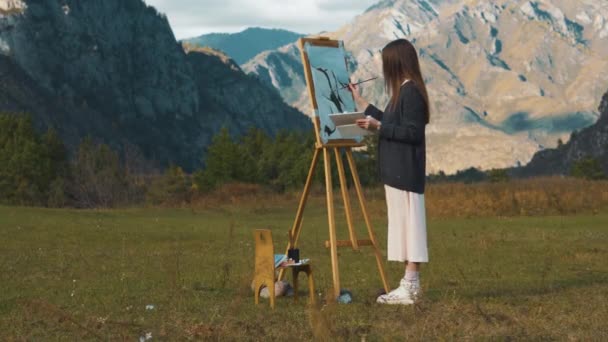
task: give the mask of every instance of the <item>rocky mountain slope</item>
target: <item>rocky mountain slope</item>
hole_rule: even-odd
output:
[[[590,157],[599,161],[605,173],[608,173],[608,92],[606,92],[599,107],[600,117],[594,125],[573,133],[571,139],[565,144],[554,149],[547,149],[536,153],[529,164],[522,168],[513,170],[514,174],[520,176],[555,175],[568,175],[574,163],[579,160]]]
[[[184,43],[195,46],[202,47],[210,47],[222,51],[231,57],[239,64],[243,64],[263,51],[276,49],[286,44],[291,43],[301,37],[301,34],[279,29],[266,29],[265,28],[249,28],[241,32],[232,34],[224,33],[213,33],[183,40]]]
[[[0,99],[0,111],[30,112],[39,125],[55,127],[70,146],[74,147],[83,136],[90,135],[118,148],[126,142],[138,146],[147,157],[165,164],[172,162],[191,168],[199,166],[206,145],[223,124],[237,134],[254,125],[274,134],[280,129],[307,129],[310,122],[298,111],[284,104],[276,91],[264,85],[254,77],[245,75],[233,61],[219,53],[207,51],[191,51],[187,54],[175,38],[166,18],[140,0],[0,0],[0,9],[9,8],[0,12],[0,72],[2,76]]]
[[[589,126],[597,120],[596,104],[608,84],[608,74],[599,71],[608,69],[608,5],[602,0],[571,1],[567,0],[386,0],[380,2],[337,31],[323,35],[343,40],[351,55],[353,79],[363,79],[381,75],[380,51],[385,44],[394,39],[404,37],[414,42],[420,53],[423,72],[427,80],[432,104],[432,122],[428,129],[428,172],[452,172],[472,166],[487,169],[526,164],[537,151],[556,145],[559,138],[566,141],[573,130]],[[246,72],[257,74],[264,81],[278,89],[285,100],[306,113],[310,112],[298,50],[292,43],[275,50],[263,52],[242,67]],[[387,102],[381,82],[363,87],[364,96],[381,106]]]
[[[216,133],[219,127],[226,126],[232,131],[241,133],[252,127],[266,128],[268,132],[275,134],[281,128],[313,129],[309,119],[296,109],[285,104],[279,93],[263,85],[257,78],[245,75],[235,61],[218,51],[206,48],[186,47],[187,54],[186,60],[191,66],[198,93],[198,99],[202,103],[203,111],[199,114],[200,118],[208,121],[208,125],[201,125],[204,137],[209,137]],[[209,142],[205,140],[204,145]]]

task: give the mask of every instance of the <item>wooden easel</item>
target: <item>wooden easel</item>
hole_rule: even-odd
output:
[[[352,147],[362,147],[366,145],[350,139],[332,140],[323,144],[320,134],[320,122],[318,117],[314,117],[313,122],[316,139],[314,153],[309,171],[293,225],[289,233],[289,241],[287,249],[296,248],[302,228],[302,219],[314,174],[320,155],[323,154],[325,177],[326,197],[328,213],[329,235],[329,241],[325,242],[326,249],[330,247],[333,278],[334,299],[340,295],[340,284],[337,247],[350,247],[357,251],[362,246],[372,246],[384,289],[388,293],[389,289],[385,274],[381,255],[371,222],[368,215],[365,200],[356,166],[352,152]],[[337,240],[336,235],[331,166],[332,153],[335,157],[341,188],[350,240]],[[354,230],[351,207],[347,185],[346,174],[341,155],[341,150],[345,151],[364,220],[366,224],[369,239],[358,239]],[[307,83],[309,95],[313,109],[318,110],[310,65],[304,45],[308,43],[316,46],[333,47],[338,48],[341,42],[322,37],[317,39],[305,38],[298,40]],[[283,279],[285,270],[280,270],[279,279]]]

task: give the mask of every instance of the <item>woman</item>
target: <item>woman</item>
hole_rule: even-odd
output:
[[[388,212],[388,260],[405,262],[405,274],[398,288],[377,298],[377,303],[392,304],[412,304],[421,294],[419,273],[420,263],[428,263],[426,224],[424,199],[425,179],[425,127],[430,118],[428,97],[415,48],[410,42],[402,38],[389,43],[382,51],[383,71],[385,81],[385,87],[391,99],[384,112],[371,105],[360,96],[357,86],[351,84],[349,87],[359,108],[364,108],[367,118],[356,121],[361,128],[377,131],[379,135],[378,156],[381,180],[385,185],[385,189]]]

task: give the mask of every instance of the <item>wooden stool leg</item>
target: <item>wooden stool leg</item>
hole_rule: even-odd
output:
[[[272,281],[261,279],[256,279],[254,282],[254,288],[255,294],[254,292],[255,304],[258,305],[259,303],[260,293],[263,287],[267,286],[270,296],[270,303],[272,308],[274,309],[275,289],[274,283]],[[267,284],[273,284],[270,286],[266,285]]]
[[[257,280],[254,283],[254,292],[255,292],[254,296],[255,300],[255,304],[258,305],[259,303],[259,297],[261,285]]]
[[[275,283],[271,281],[270,285],[267,285],[268,289],[269,289],[270,299],[271,308],[274,309],[275,307]]]
[[[298,300],[298,276],[299,270],[294,267],[295,268],[292,268],[293,281],[294,295],[294,299],[297,304]]]

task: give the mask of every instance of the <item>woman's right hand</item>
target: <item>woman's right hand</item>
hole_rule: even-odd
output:
[[[365,100],[365,99],[361,97],[359,88],[356,84],[349,83],[348,86],[349,91],[353,94],[353,97],[358,109],[361,110],[365,110],[369,104],[369,102]]]
[[[381,125],[381,122],[370,116],[369,116],[364,119],[360,119],[356,120],[356,124],[360,127],[364,129],[371,130],[379,130]]]

